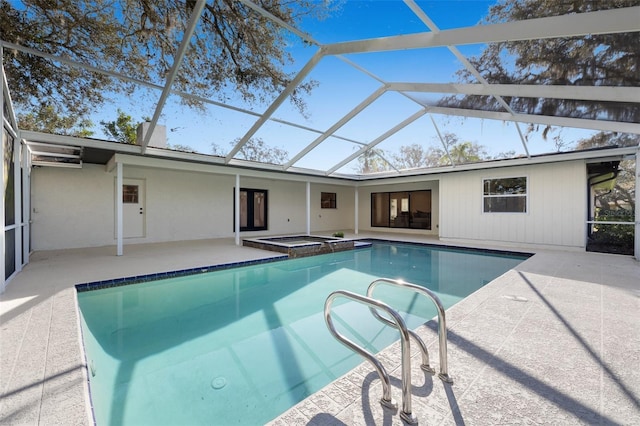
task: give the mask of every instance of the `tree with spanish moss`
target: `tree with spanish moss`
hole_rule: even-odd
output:
[[[196,1],[168,0],[162,2],[151,0],[60,0],[53,2],[23,0],[0,3],[0,24],[3,40],[10,43],[4,50],[4,66],[17,110],[27,113],[36,111],[42,103],[52,106],[59,115],[80,117],[99,108],[109,97],[131,95],[136,89],[138,80],[161,86],[165,82]],[[233,0],[207,1],[172,89],[201,97],[222,100],[235,96],[252,103],[268,101],[290,83],[292,76],[285,68],[293,61],[288,49],[294,37],[266,15],[295,26],[305,17],[322,17],[329,12],[332,2],[317,2],[313,0],[286,2],[261,0],[254,3],[266,13],[258,13],[245,3]],[[124,80],[29,52],[24,49],[31,49],[59,58],[117,73],[129,77]],[[295,89],[289,98],[302,113],[305,109],[304,95],[314,87],[314,81],[307,81]],[[183,103],[195,106],[202,106],[196,97],[180,97]]]
[[[596,176],[596,178],[612,184],[603,188],[596,185],[593,192],[595,205],[593,207],[591,220],[599,222],[616,222],[613,224],[605,224],[599,223],[590,228],[589,237],[587,247],[588,251],[597,251],[632,254],[634,249],[634,228],[633,223],[637,206],[635,201],[637,192],[636,183],[636,163],[638,159],[624,159],[618,163],[615,175],[607,176]],[[599,132],[590,137],[579,140],[576,145],[577,149],[591,149],[603,147],[636,147],[640,145],[640,135],[606,132]],[[630,224],[622,224],[618,222],[627,222]]]
[[[620,162],[618,169],[618,173],[613,188],[599,193],[596,195],[601,206],[612,206],[618,209],[625,208],[635,212],[635,196],[637,189],[635,186],[635,163],[638,159],[633,160],[629,159],[625,159]],[[580,150],[604,147],[631,147],[640,145],[640,135],[636,135],[610,132],[599,132],[588,138],[580,139],[576,145],[576,149]]]
[[[20,123],[20,129],[76,137],[89,137],[93,136],[93,124],[90,120],[81,118],[77,116],[62,115],[58,114],[54,107],[48,104],[40,104],[37,108],[27,113],[19,113],[17,118]]]
[[[470,62],[490,84],[568,85],[583,86],[624,86],[637,87],[640,83],[640,45],[636,32],[609,34],[594,34],[577,37],[554,38],[490,43],[479,56],[469,58]],[[600,119],[633,122],[640,122],[640,109],[636,104],[587,100],[558,99],[527,97],[503,97],[514,111],[522,113],[589,119]],[[490,24],[609,9],[637,6],[639,0],[586,0],[574,1],[552,0],[499,0],[489,11],[483,23]],[[450,96],[440,100],[440,105],[496,111],[504,111],[502,106],[494,96],[467,96],[460,98]],[[466,68],[457,73],[462,82],[477,83],[476,77]],[[541,126],[545,136],[551,127]],[[528,130],[536,130],[532,124]]]

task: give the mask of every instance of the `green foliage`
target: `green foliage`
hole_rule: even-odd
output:
[[[589,245],[590,251],[595,251],[625,254],[633,255],[634,245],[634,238],[635,232],[633,224],[633,211],[624,211],[626,216],[620,215],[620,210],[605,210],[601,209],[598,213],[597,221],[602,223],[593,225],[593,231]],[[606,224],[606,222],[629,222],[629,225],[615,224]]]
[[[487,44],[481,55],[470,59],[471,63],[490,84],[570,85],[583,86],[631,86],[636,87],[640,84],[638,38],[637,32],[611,34],[596,34],[579,37],[542,39]],[[640,122],[640,109],[629,103],[522,97],[511,97],[504,100],[517,112],[557,116]],[[497,23],[576,13],[584,13],[598,10],[637,6],[639,0],[575,1],[545,0],[500,0],[490,8],[485,23]],[[442,99],[441,105],[463,108],[476,108],[486,110],[504,110],[496,98],[487,96],[466,96],[460,100],[453,96]],[[457,73],[462,81],[476,84],[477,80],[469,70],[465,69]]]
[[[165,81],[192,12],[195,1],[171,0],[162,1],[148,0],[71,0],[45,1],[23,0],[19,2],[2,2],[0,6],[0,21],[3,40],[106,70],[115,70],[132,78],[156,83]],[[284,70],[293,60],[287,50],[291,42],[287,32],[280,26],[241,2],[233,0],[207,1],[207,3],[173,88],[199,96],[224,100],[232,96],[252,102],[270,101],[272,93],[281,91],[291,81],[292,75]],[[5,49],[4,65],[14,102],[19,110],[32,111],[42,102],[51,105],[63,115],[80,116],[98,108],[104,101],[106,93],[132,93],[135,84],[12,49]],[[301,0],[296,2],[260,1],[259,6],[278,19],[295,26],[303,19],[325,16],[333,7],[332,2],[317,2],[313,0]],[[297,88],[291,99],[300,110],[304,109],[303,97],[316,83],[308,81]],[[191,98],[182,102],[200,105]]]
[[[482,161],[490,159],[484,146],[477,143],[468,141],[462,142],[455,134],[449,133],[444,133],[442,138],[447,148],[445,151],[444,146],[434,146],[424,147],[418,144],[414,144],[401,146],[398,153],[392,155],[394,166],[399,169],[403,169],[425,167],[435,167],[453,164],[459,164]],[[509,155],[512,153],[503,153],[502,155]]]
[[[622,160],[618,167],[618,173],[613,188],[609,190],[595,190],[595,220],[599,222],[634,222],[636,205],[635,196],[637,190],[635,183],[636,160]],[[634,225],[607,224],[595,224],[588,245],[588,250],[613,253],[628,254],[632,255],[634,248]],[[577,142],[577,149],[588,149],[611,146],[637,146],[640,142],[640,135],[620,134],[608,132],[600,132],[591,137]]]
[[[137,129],[140,123],[133,122],[133,117],[118,109],[118,117],[113,121],[101,121],[100,124],[106,135],[111,138],[120,143],[129,144],[136,144],[137,134]]]
[[[375,173],[387,171],[391,169],[391,166],[385,158],[385,152],[380,149],[373,148],[365,152],[357,158],[358,166],[355,172],[362,174]]]
[[[451,145],[448,150],[448,158],[455,164],[460,164],[478,162],[488,157],[486,152],[483,146],[476,143],[468,142],[459,142],[454,145]],[[445,158],[443,157],[442,161],[444,162]]]
[[[339,238],[344,238],[344,232],[340,231],[333,233],[333,235],[331,236]]]
[[[19,128],[23,130],[28,130],[54,134],[79,137],[89,137],[93,135],[92,127],[93,123],[89,120],[81,119],[77,116],[70,116],[60,115],[53,105],[41,104],[38,109],[26,114],[18,114],[17,119]]]
[[[625,160],[621,161],[618,167],[619,171],[613,189],[609,191],[596,191],[596,202],[599,207],[607,209],[611,206],[617,210],[624,209],[629,209],[635,212],[635,196],[637,188],[635,186],[635,176],[636,160]],[[638,146],[640,143],[640,135],[623,134],[619,134],[608,132],[599,132],[590,138],[578,140],[577,149],[586,149],[611,146]]]

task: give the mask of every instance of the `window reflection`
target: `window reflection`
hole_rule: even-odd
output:
[[[240,231],[264,230],[268,229],[267,211],[268,205],[268,190],[240,188]],[[235,209],[234,211],[234,230],[235,228]]]
[[[431,229],[431,190],[424,190],[420,191],[408,191],[384,193],[371,193],[371,226],[378,227],[406,228],[415,229]]]

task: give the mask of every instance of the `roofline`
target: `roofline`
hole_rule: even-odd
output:
[[[577,151],[542,154],[521,158],[494,160],[456,165],[430,168],[421,168],[364,175],[334,174],[326,175],[324,171],[301,168],[290,168],[285,170],[283,166],[244,160],[234,160],[230,163],[225,163],[225,157],[206,154],[177,151],[149,147],[143,155],[141,146],[94,139],[60,135],[24,130],[20,132],[20,138],[34,142],[43,142],[67,146],[86,147],[111,151],[129,164],[152,166],[154,162],[162,162],[165,166],[170,162],[181,162],[203,165],[192,171],[206,172],[206,167],[214,167],[209,172],[228,174],[237,174],[231,170],[223,172],[223,168],[240,169],[257,176],[261,173],[273,173],[296,176],[293,180],[299,180],[302,176],[325,182],[335,181],[365,182],[374,182],[378,183],[382,180],[396,180],[400,178],[414,178],[418,176],[430,176],[447,173],[497,168],[580,160],[591,160],[636,155],[640,147],[636,146],[626,147],[603,147]],[[150,161],[131,160],[136,157],[146,158]]]
[[[406,178],[414,178],[417,176],[427,176],[468,171],[522,166],[563,162],[581,160],[600,160],[621,159],[626,156],[632,155],[636,155],[640,149],[637,145],[629,147],[606,147],[577,151],[557,153],[541,154],[529,157],[509,159],[492,160],[474,163],[470,163],[453,166],[449,166],[430,168],[421,168],[402,171],[400,174],[393,172],[387,172],[375,174],[375,176],[369,175],[361,175],[360,180],[362,185],[367,185],[372,183],[379,184],[381,180],[396,180]]]
[[[378,52],[394,50],[419,49],[430,47],[442,47],[486,43],[509,42],[527,40],[583,36],[597,34],[611,34],[623,32],[638,32],[640,28],[637,17],[640,6],[630,7],[546,17],[524,20],[457,28],[448,30],[443,30],[436,33],[432,31],[413,34],[383,37],[328,44],[323,46],[323,50],[326,55]]]

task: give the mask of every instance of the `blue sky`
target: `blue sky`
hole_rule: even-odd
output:
[[[428,31],[428,29],[401,0],[347,0],[339,11],[322,21],[305,20],[299,27],[321,43],[331,43]],[[309,76],[320,84],[307,99],[309,117],[303,117],[287,101],[275,112],[274,117],[324,131],[379,87],[380,83],[335,57],[326,57]],[[180,107],[177,96],[170,96],[159,123],[166,126],[169,143],[189,146],[202,153],[211,153],[211,143],[229,150],[230,142],[244,135],[258,118],[213,106],[206,106],[202,113]],[[455,72],[463,66],[447,48],[428,49],[347,55],[348,59],[365,68],[385,81],[441,83],[457,81]],[[514,123],[432,115],[441,133],[455,133],[461,140],[476,142],[485,146],[490,156],[512,150],[519,154],[525,154]],[[364,143],[368,143],[421,108],[415,103],[396,93],[387,93],[338,131],[338,135]],[[441,30],[474,25],[481,21],[493,2],[477,0],[437,0],[416,2]],[[270,122],[256,133],[267,145],[286,149],[292,157],[317,138],[318,134]],[[377,146],[389,153],[397,152],[400,146],[416,143],[426,146],[441,146],[430,116],[425,116]],[[356,144],[330,137],[295,166],[323,169],[331,167],[360,147]],[[141,90],[129,99],[118,97],[112,105],[105,108],[95,121],[115,119],[117,106],[131,114],[137,120],[154,114],[154,103],[160,92]],[[297,59],[290,71],[297,72],[315,52],[316,47],[303,47],[302,43],[292,43],[291,52]],[[531,154],[555,151],[553,143],[542,139],[540,133],[529,135],[529,150]],[[561,134],[567,142],[574,142],[595,132],[564,129]],[[229,94],[231,105],[261,113],[268,105],[248,105]],[[484,49],[484,45],[469,45],[458,48],[464,55],[477,55]],[[343,172],[353,172],[353,164],[339,170]],[[527,125],[520,125],[523,132]],[[434,101],[440,95],[432,95]]]

